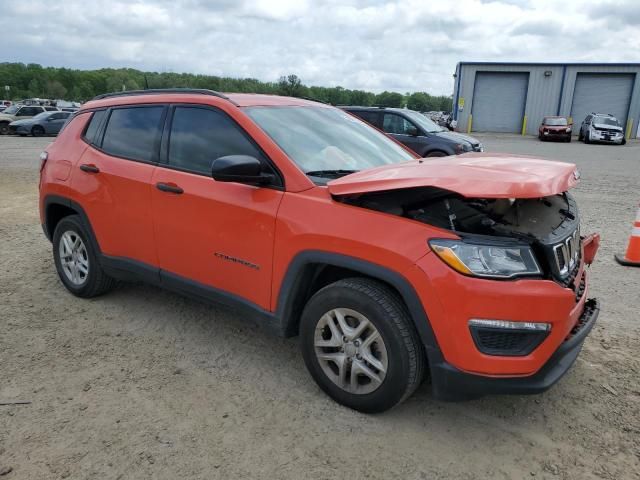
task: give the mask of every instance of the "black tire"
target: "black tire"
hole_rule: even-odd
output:
[[[41,136],[45,134],[45,131],[43,127],[38,125],[36,125],[32,127],[31,132],[34,137],[36,137]]]
[[[590,142],[589,132],[587,131],[584,136],[584,142],[585,144],[589,144]]]
[[[583,141],[582,128],[579,132],[578,137],[578,141]]]
[[[626,138],[623,138],[623,139],[620,145],[625,145],[626,143]]]
[[[112,278],[105,274],[99,262],[89,233],[80,216],[76,215],[70,215],[60,220],[55,229],[53,237],[53,253],[56,269],[59,277],[65,287],[73,294],[78,297],[87,298],[95,297],[103,294],[113,289],[117,282]],[[77,235],[83,243],[86,251],[85,259],[88,261],[88,272],[82,282],[78,284],[72,282],[63,269],[60,253],[60,243],[65,232],[72,232],[72,234]]]
[[[0,122],[0,135],[7,135],[10,133],[9,124],[8,122]]]
[[[321,389],[337,402],[350,408],[366,413],[376,413],[385,411],[400,403],[410,396],[422,382],[426,365],[426,360],[422,344],[404,304],[394,292],[382,283],[368,278],[349,278],[330,284],[319,291],[309,300],[302,313],[300,329],[302,355],[309,372]],[[366,317],[379,333],[384,343],[388,364],[384,378],[378,387],[370,393],[352,393],[339,386],[324,372],[316,354],[314,339],[320,319],[328,312],[337,308],[354,310]]]
[[[571,143],[572,139],[571,135],[570,137],[569,135],[566,140],[566,143]]]
[[[543,138],[544,137],[540,134],[538,134],[538,138],[540,141],[544,141]]]
[[[448,156],[448,154],[442,151],[432,151],[425,156],[425,158],[432,157],[441,157]]]

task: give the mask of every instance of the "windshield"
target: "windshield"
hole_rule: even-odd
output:
[[[425,115],[421,113],[414,111],[408,110],[404,110],[403,113],[413,121],[421,128],[428,133],[435,133],[440,132],[446,130],[440,126],[432,120]]]
[[[19,108],[19,106],[17,105],[12,105],[4,110],[3,113],[11,115],[16,113]]]
[[[566,118],[545,118],[544,123],[545,125],[552,126],[566,126],[568,125],[567,120]]]
[[[616,118],[614,117],[595,117],[593,121],[594,124],[602,124],[614,126],[620,126]]]
[[[244,110],[278,145],[305,173],[313,172],[313,176],[322,176],[320,172],[331,171],[336,176],[374,167],[412,160],[414,157],[400,146],[380,132],[362,121],[336,108],[297,106],[285,106],[283,107],[249,107]]]

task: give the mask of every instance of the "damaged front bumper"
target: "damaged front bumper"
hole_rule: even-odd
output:
[[[431,344],[425,344],[430,366],[434,397],[445,400],[460,400],[474,398],[488,394],[528,394],[541,392],[549,388],[565,374],[574,362],[599,313],[599,305],[595,299],[589,299],[587,265],[593,261],[599,242],[599,235],[582,236],[579,260],[571,281],[561,282],[550,279],[524,279],[505,281],[481,279],[459,274],[440,261],[435,254],[428,254],[418,261],[414,270],[423,273],[423,281],[417,289],[437,341]],[[510,353],[498,352],[495,343],[491,345],[495,349],[483,349],[469,321],[476,318],[509,324],[521,322],[533,325],[548,325],[549,329],[540,341],[528,349],[521,349]]]
[[[582,348],[584,341],[593,327],[599,314],[600,308],[597,299],[589,299],[585,303],[583,312],[571,333],[544,365],[541,369],[532,375],[524,377],[491,377],[467,373],[458,369],[441,358],[439,362],[431,363],[432,387],[434,397],[443,400],[453,401],[477,398],[491,394],[534,394],[544,392],[556,383],[568,371],[575,361]],[[430,361],[435,360],[430,357]]]

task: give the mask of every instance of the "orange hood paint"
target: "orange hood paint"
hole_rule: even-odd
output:
[[[327,185],[330,193],[337,196],[364,193],[430,186],[452,191],[468,198],[537,198],[558,194],[569,190],[578,183],[579,174],[575,164],[544,160],[533,157],[491,153],[469,153],[460,156],[431,159],[423,159],[368,169],[330,181]]]

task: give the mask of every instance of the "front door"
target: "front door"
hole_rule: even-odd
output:
[[[176,105],[170,115],[170,134],[166,143],[166,159],[154,172],[152,201],[157,249],[163,281],[190,284],[194,287],[212,288],[247,300],[265,309],[270,307],[271,277],[276,215],[283,193],[280,189],[214,181],[211,176],[211,164],[214,159],[228,155],[249,155],[262,160],[265,169],[271,169],[269,162],[261,151],[228,115],[214,107]]]
[[[396,140],[417,153],[418,153],[422,150],[424,138],[419,136],[420,132],[420,129],[410,121],[403,116],[393,113],[384,113],[382,126],[383,131],[391,136]]]

